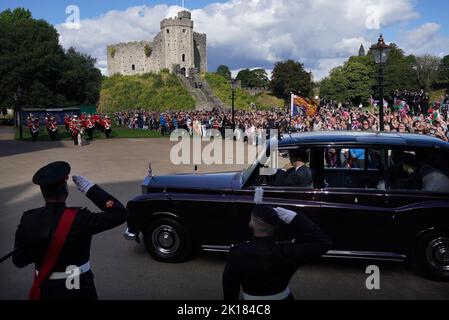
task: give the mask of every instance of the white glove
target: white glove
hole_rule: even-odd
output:
[[[94,183],[81,176],[73,176],[72,179],[76,186],[77,186],[78,190],[85,194],[94,186]]]
[[[289,224],[291,223],[293,219],[297,216],[297,213],[293,211],[278,207],[279,208],[275,208],[276,213],[277,211],[278,216],[284,223]]]

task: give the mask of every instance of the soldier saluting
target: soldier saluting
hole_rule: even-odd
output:
[[[118,200],[88,180],[82,177],[74,176],[73,180],[79,190],[85,194],[103,212],[93,213],[86,209],[68,208],[65,203],[69,193],[67,183],[70,172],[70,165],[65,162],[54,162],[42,168],[34,175],[33,182],[39,186],[45,201],[45,207],[24,212],[16,234],[13,261],[17,267],[22,268],[32,263],[35,263],[36,273],[30,295],[30,299],[36,300],[43,299],[97,299],[97,295],[90,265],[90,249],[92,236],[120,225],[126,221],[126,209]],[[79,287],[71,290],[66,284],[68,277],[76,271],[79,276]]]
[[[275,208],[257,203],[251,216],[250,227],[253,231],[254,237],[252,241],[246,244],[234,247],[231,250],[223,276],[224,300],[238,300],[242,289],[242,300],[295,300],[288,286],[291,278],[296,272],[299,267],[325,254],[331,247],[331,240],[325,233],[305,215],[281,208]],[[295,242],[279,243],[275,241],[275,233],[281,224],[288,225],[295,238]],[[261,196],[256,196],[260,198],[256,202],[261,202]]]

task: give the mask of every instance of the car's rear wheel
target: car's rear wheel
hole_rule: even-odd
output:
[[[186,261],[190,256],[192,252],[192,241],[188,231],[181,223],[172,219],[163,218],[152,222],[144,233],[144,241],[147,251],[157,260],[162,262],[177,263]]]
[[[415,252],[414,261],[415,266],[419,271],[436,280],[449,281],[449,234],[447,233],[434,231],[436,232],[429,232],[418,239],[418,241]]]

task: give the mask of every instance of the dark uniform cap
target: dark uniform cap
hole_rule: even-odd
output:
[[[279,218],[277,213],[276,212],[272,207],[265,205],[256,205],[253,211],[253,217],[267,224],[276,226],[281,224],[280,218]]]
[[[43,167],[34,174],[33,179],[33,183],[42,186],[47,186],[60,184],[64,183],[67,179],[70,173],[71,169],[70,165],[66,162],[58,161],[60,162],[54,162]]]

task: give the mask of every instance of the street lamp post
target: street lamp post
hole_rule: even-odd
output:
[[[19,134],[20,140],[23,140],[23,136],[22,119],[22,113],[21,104],[20,100],[22,93],[21,87],[19,86],[16,91],[14,98],[16,105],[17,106],[15,106],[18,113],[18,116],[17,123],[19,127]]]
[[[384,65],[386,64],[391,47],[385,44],[383,36],[381,34],[378,40],[378,43],[373,45],[371,48],[371,51],[374,57],[375,63],[379,65],[379,72],[378,76],[379,86],[379,95],[380,111],[379,113],[380,129],[381,133],[385,129],[384,122],[384,94],[383,90],[384,82]]]
[[[236,128],[235,119],[235,98],[236,84],[236,80],[232,78],[231,80],[232,92],[232,128],[234,132]]]

